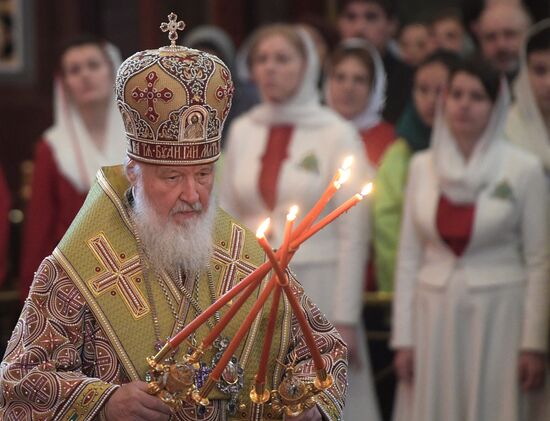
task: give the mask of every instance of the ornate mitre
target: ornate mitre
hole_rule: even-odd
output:
[[[220,152],[220,142],[223,126],[231,105],[234,88],[229,69],[218,57],[202,51],[175,45],[177,35],[176,30],[183,30],[185,25],[173,13],[169,15],[169,22],[160,26],[162,30],[169,33],[171,45],[157,50],[148,50],[136,53],[127,59],[119,68],[116,79],[116,91],[117,103],[123,118],[127,139],[127,153],[130,158],[147,163],[167,165],[193,165],[212,162],[218,159]]]

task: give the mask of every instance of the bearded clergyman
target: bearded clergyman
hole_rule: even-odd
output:
[[[125,125],[128,157],[125,165],[102,168],[83,206],[63,239],[36,271],[32,287],[10,341],[0,369],[0,415],[3,420],[192,420],[283,419],[282,414],[270,413],[267,404],[261,413],[249,396],[258,369],[269,311],[261,311],[231,361],[240,387],[229,387],[223,377],[208,396],[209,404],[202,406],[187,402],[175,410],[147,391],[147,357],[155,354],[172,337],[266,260],[252,233],[216,205],[214,193],[214,163],[220,155],[220,136],[232,102],[233,84],[229,70],[219,58],[204,52],[175,45],[136,53],[121,65],[116,78],[116,99]],[[346,388],[346,347],[338,334],[291,276],[291,287],[300,302],[330,375],[335,379],[333,385],[315,396],[314,406],[286,419],[305,420],[340,420]],[[315,368],[301,329],[286,299],[280,301],[267,370],[266,389],[278,389],[288,365],[292,365],[295,377],[309,381],[315,377]],[[258,287],[225,329],[222,337],[203,357],[207,374],[252,307],[260,291]],[[203,138],[181,141],[187,115],[202,115],[205,126]],[[188,346],[199,344],[230,308],[230,302],[190,336]],[[187,352],[187,344],[174,351],[175,361]]]

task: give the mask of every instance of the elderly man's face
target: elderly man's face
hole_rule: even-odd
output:
[[[159,216],[180,225],[207,211],[214,180],[214,164],[208,164],[189,166],[167,166],[144,164],[130,163],[129,180],[137,189],[142,189],[147,200]],[[141,176],[131,167],[139,164]]]
[[[491,7],[483,13],[480,20],[479,27],[479,39],[483,56],[494,65],[497,70],[507,73],[513,72],[518,69],[519,61],[519,55],[522,44],[528,28],[528,19],[522,10],[511,5],[497,5]]]

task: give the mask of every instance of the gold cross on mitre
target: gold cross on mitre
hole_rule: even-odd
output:
[[[177,30],[182,31],[185,29],[185,25],[184,21],[177,21],[178,18],[176,14],[172,12],[168,16],[168,22],[161,23],[160,28],[163,32],[169,32],[168,37],[171,42],[170,47],[176,47],[176,40],[178,39],[178,35]]]

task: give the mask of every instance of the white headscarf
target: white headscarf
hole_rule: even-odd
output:
[[[504,143],[503,130],[510,100],[510,94],[506,80],[502,78],[498,96],[493,107],[487,126],[475,146],[472,154],[467,161],[459,149],[457,142],[449,129],[441,101],[437,113],[433,129],[431,142],[435,166],[440,188],[447,198],[456,203],[471,203],[475,202],[480,191],[491,182],[496,175],[495,169],[500,165]]]
[[[344,50],[361,48],[367,51],[373,61],[374,73],[368,101],[364,110],[363,110],[350,121],[358,130],[367,130],[379,124],[382,120],[382,113],[385,105],[387,80],[383,62],[376,48],[364,39],[354,38],[350,38],[341,43],[341,46]],[[330,107],[334,109],[329,87],[330,82],[327,80],[325,83],[324,93],[326,102]]]
[[[44,137],[53,152],[54,158],[60,171],[73,185],[81,193],[87,192],[95,179],[96,172],[103,166],[118,164],[124,160],[126,147],[124,126],[122,119],[115,102],[114,89],[108,107],[106,136],[103,150],[99,149],[91,138],[76,107],[72,102],[67,94],[60,78],[56,77],[54,81],[54,125],[44,132]],[[120,52],[112,44],[107,44],[103,47],[110,59],[113,67],[113,80],[117,70],[121,63]]]
[[[332,123],[339,118],[333,111],[328,108],[321,105],[319,92],[317,86],[317,81],[319,80],[320,68],[319,61],[313,40],[309,34],[302,28],[296,26],[296,31],[300,36],[304,45],[306,53],[306,68],[301,82],[297,91],[290,99],[283,103],[271,103],[265,100],[260,104],[254,107],[248,114],[250,118],[262,124],[270,125],[287,124],[307,126],[324,126]]]
[[[533,153],[539,157],[543,163],[547,171],[550,171],[550,136],[539,108],[529,79],[529,73],[527,63],[527,43],[533,36],[546,29],[550,28],[550,19],[546,19],[539,22],[530,28],[525,43],[520,59],[520,71],[513,88],[514,89],[515,103],[510,112],[506,128],[507,135],[512,142]]]

